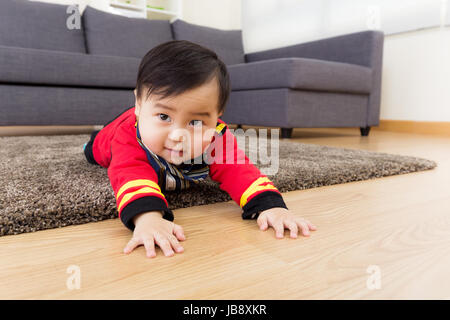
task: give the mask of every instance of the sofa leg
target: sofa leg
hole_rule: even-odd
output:
[[[360,127],[361,136],[368,136],[371,128],[372,127],[369,126],[365,127]]]
[[[281,128],[281,138],[291,138],[293,130],[293,128]]]

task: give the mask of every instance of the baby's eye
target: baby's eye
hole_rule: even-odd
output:
[[[203,122],[200,120],[192,120],[191,123],[193,122],[197,122],[193,124],[195,125],[193,126],[201,126]]]
[[[167,118],[169,118],[169,116],[165,114],[160,114],[162,113],[158,114],[159,118],[163,121],[166,121]]]

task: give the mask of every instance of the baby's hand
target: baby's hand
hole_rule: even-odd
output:
[[[285,227],[291,230],[290,236],[293,238],[297,238],[298,228],[301,228],[302,232],[304,236],[309,236],[309,230],[315,231],[317,228],[307,220],[303,218],[295,217],[289,210],[280,207],[276,207],[261,212],[257,219],[257,222],[261,230],[267,230],[268,226],[272,226],[276,233],[277,238],[284,238],[284,229]]]
[[[140,245],[144,245],[146,250],[147,256],[152,258],[156,256],[155,247],[155,242],[159,246],[166,256],[171,256],[175,254],[172,248],[177,252],[180,253],[184,251],[183,247],[179,244],[178,240],[182,241],[186,239],[182,227],[172,222],[162,218],[162,212],[158,211],[151,211],[136,216],[133,220],[135,227],[133,236],[124,249],[124,253],[128,254]]]

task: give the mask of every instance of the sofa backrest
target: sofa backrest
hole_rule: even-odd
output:
[[[223,30],[191,24],[179,19],[178,19],[171,24],[174,37],[175,40],[187,40],[204,46],[216,52],[225,64],[230,65],[244,63],[244,53],[241,30]]]
[[[82,18],[86,39],[87,52],[91,54],[120,56],[142,58],[152,48],[162,43],[173,40],[171,31],[170,22],[167,20],[151,20],[139,18],[131,18],[109,13],[87,6],[83,13]]]
[[[67,13],[68,6],[64,5],[54,4],[24,0],[0,0],[0,45],[18,47],[40,49],[85,53],[84,35],[82,29],[69,29],[67,26],[67,20],[74,12]]]

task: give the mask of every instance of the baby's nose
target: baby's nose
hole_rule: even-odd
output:
[[[178,128],[173,130],[169,133],[169,139],[173,141],[173,143],[179,143],[184,141],[188,138],[189,132],[188,134],[187,130]]]

